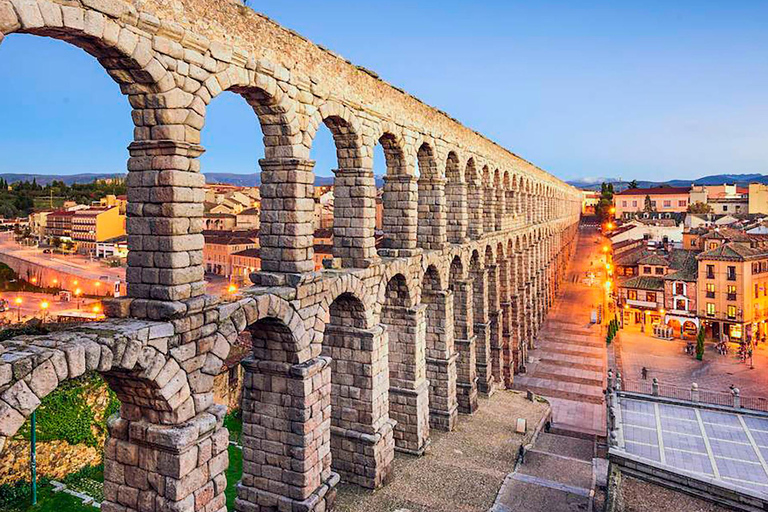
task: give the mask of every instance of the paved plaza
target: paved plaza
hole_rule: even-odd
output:
[[[718,353],[713,342],[707,341],[703,360],[699,361],[684,352],[685,342],[681,340],[666,340],[653,337],[635,330],[626,329],[621,331],[618,343],[614,346],[617,350],[617,364],[625,380],[640,380],[642,368],[647,368],[649,380],[655,377],[663,384],[689,388],[694,381],[703,390],[727,392],[732,384],[739,388],[743,397],[768,397],[768,346],[764,344],[758,345],[753,354],[754,369],[746,362],[741,362],[737,354],[736,344],[730,344],[731,349],[728,355],[722,355]]]
[[[596,231],[581,231],[576,252],[562,290],[537,338],[536,349],[529,352],[530,360],[527,366],[527,374],[515,375],[515,388],[528,389],[546,397],[553,406],[553,427],[566,431],[595,435],[605,435],[605,410],[603,393],[607,366],[606,346],[600,325],[590,323],[590,314],[603,301],[603,290],[599,278],[591,283],[586,278],[588,272],[599,267],[598,262],[601,257],[600,238]]]

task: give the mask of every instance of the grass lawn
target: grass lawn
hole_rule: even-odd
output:
[[[242,476],[242,449],[235,446],[231,445],[229,447],[229,466],[226,473],[227,483],[227,488],[225,492],[227,499],[227,509],[231,511],[235,510],[234,505],[235,499],[237,495],[237,491],[236,487]]]
[[[98,510],[91,505],[85,505],[77,498],[63,492],[54,493],[50,485],[40,485],[38,488],[38,505],[32,506],[28,497],[6,505],[3,510],[7,512],[95,512]]]
[[[227,414],[224,420],[224,426],[228,429],[231,442],[232,441],[238,443],[240,442],[240,438],[242,431],[242,420],[239,409]]]

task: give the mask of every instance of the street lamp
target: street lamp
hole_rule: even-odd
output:
[[[50,305],[48,301],[43,301],[40,303],[40,307],[42,314],[42,322],[45,323],[45,322],[47,311]]]
[[[230,284],[228,288],[228,293],[233,294],[237,291],[237,286],[234,284]]]
[[[97,304],[93,306],[92,311],[93,313],[97,314],[101,312],[101,306],[98,304]]]
[[[16,297],[14,301],[17,306],[17,322],[20,323],[21,321],[21,305],[23,301],[21,297]]]
[[[76,288],[74,292],[75,295],[77,300],[77,308],[79,311],[80,307],[80,296],[82,292],[83,291],[79,288]]]

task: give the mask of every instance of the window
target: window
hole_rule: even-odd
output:
[[[728,285],[727,290],[727,300],[732,300],[730,301],[736,300],[736,286],[732,285]]]
[[[678,206],[681,207],[686,207],[687,205],[687,200],[679,200],[678,202]]]
[[[627,291],[627,295],[628,299],[632,300],[636,300],[637,298],[637,291],[631,289]]]
[[[656,302],[656,293],[654,292],[646,292],[646,301],[651,302]]]
[[[715,285],[712,283],[707,283],[707,298],[710,299],[714,299],[715,297]]]
[[[730,319],[736,319],[736,306],[734,305],[729,305],[727,309],[727,317]]]
[[[706,311],[707,315],[708,316],[712,317],[715,316],[715,304],[713,303],[707,303]]]
[[[622,201],[622,207],[627,207],[627,201]]]
[[[736,279],[736,267],[734,266],[728,266],[727,273],[727,279],[733,281],[737,280]]]
[[[670,208],[671,206],[671,202],[670,200],[667,200],[663,201],[663,207],[666,208]]]
[[[677,299],[675,303],[675,309],[679,311],[683,311],[687,310],[686,301],[683,299]]]
[[[635,209],[638,205],[637,201],[632,201],[632,207],[635,207]]]
[[[754,298],[759,298],[759,286],[758,284],[754,284]]]
[[[625,269],[627,277],[628,276],[631,276],[635,274],[634,269],[633,267],[628,267]]]
[[[643,272],[646,274],[651,274],[652,272],[651,268],[650,266],[647,266],[643,267]]]
[[[684,283],[675,283],[675,295],[685,295],[685,287]]]
[[[706,267],[707,273],[706,277],[709,279],[714,279],[714,265],[707,265]]]
[[[657,202],[655,201],[651,201],[652,208],[654,208],[654,210],[657,206]]]
[[[664,273],[664,268],[662,267],[656,267],[655,269],[655,273],[658,275],[663,275]]]

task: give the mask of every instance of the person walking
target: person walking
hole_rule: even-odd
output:
[[[641,375],[643,380],[647,380],[647,375],[648,371],[646,367],[643,367],[641,370]]]

